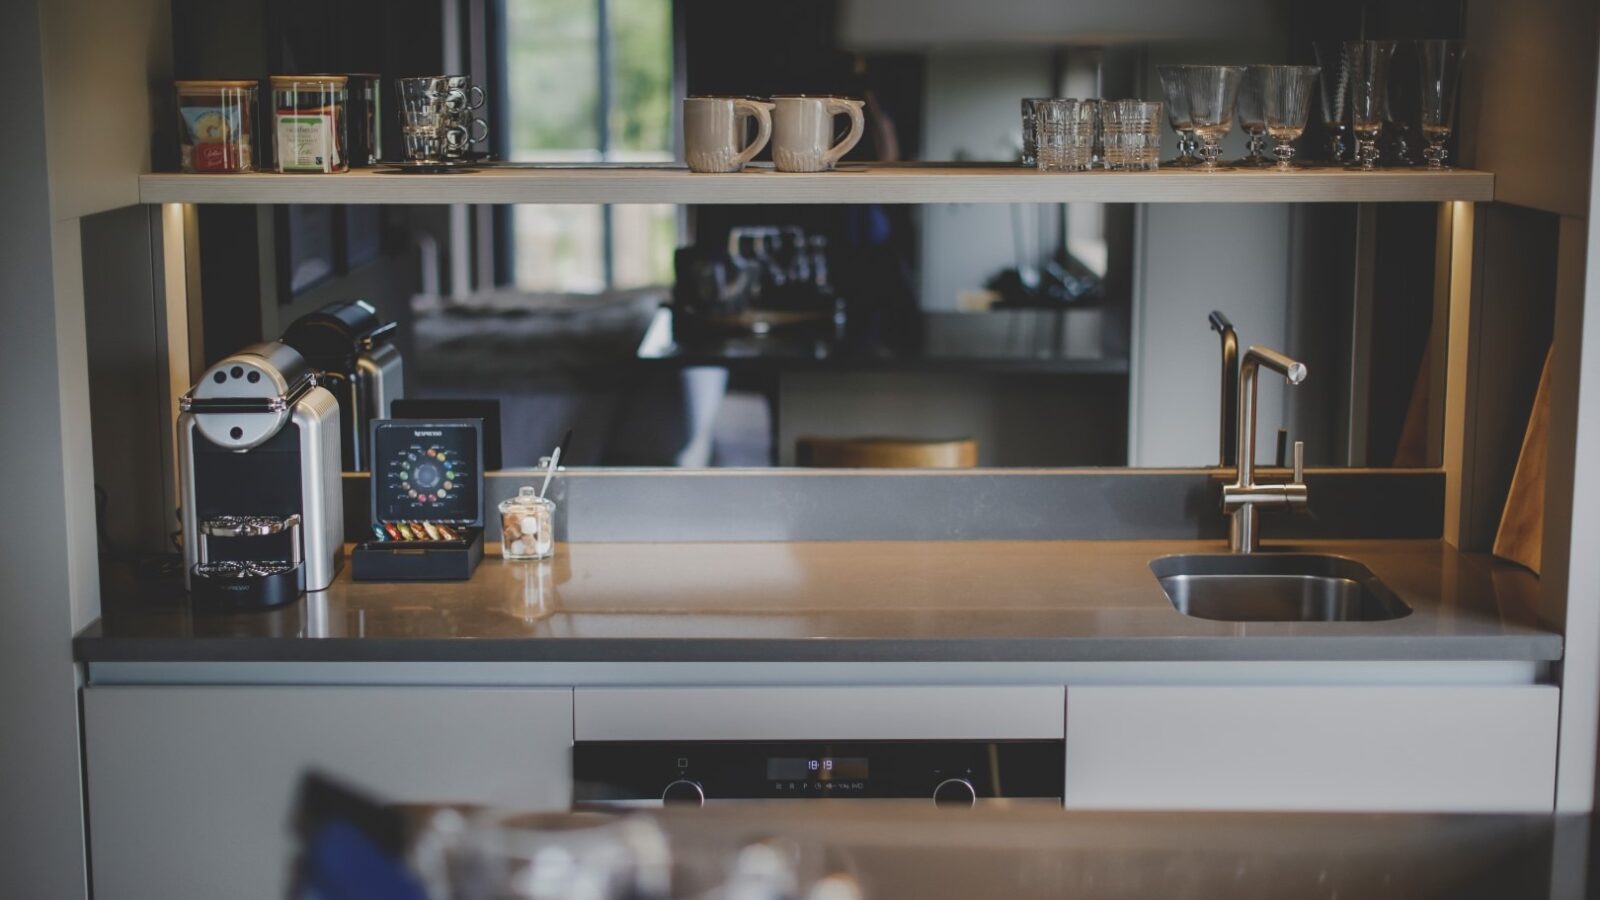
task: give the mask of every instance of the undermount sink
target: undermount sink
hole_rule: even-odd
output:
[[[1196,554],[1161,557],[1149,565],[1175,608],[1185,615],[1204,619],[1240,622],[1332,622],[1393,620],[1406,616],[1412,611],[1363,564],[1344,557],[1314,554]]]

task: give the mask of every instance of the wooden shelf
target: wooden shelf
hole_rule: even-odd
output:
[[[334,203],[357,204],[531,203],[570,204],[609,203],[737,204],[1107,202],[1150,203],[1424,202],[1493,200],[1495,182],[1491,173],[1463,170],[1437,172],[1409,169],[1362,172],[1333,168],[1310,168],[1287,173],[1268,170],[1227,170],[1208,173],[1187,169],[1129,172],[1044,173],[1018,166],[942,164],[858,164],[819,174],[780,173],[766,166],[731,174],[695,174],[676,167],[579,166],[493,167],[453,174],[405,174],[381,170],[356,170],[342,175],[211,175],[145,174],[140,178],[140,197],[144,203]]]

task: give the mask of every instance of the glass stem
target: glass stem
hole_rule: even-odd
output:
[[[1364,170],[1375,170],[1379,155],[1376,138],[1357,137],[1357,154],[1360,166]]]
[[[1290,169],[1292,165],[1292,160],[1295,154],[1295,150],[1292,139],[1277,140],[1274,149],[1278,169]]]
[[[1442,141],[1436,142],[1430,142],[1429,146],[1423,151],[1429,169],[1444,169],[1447,154]]]

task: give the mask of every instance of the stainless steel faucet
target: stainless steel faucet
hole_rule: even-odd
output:
[[[1230,546],[1235,553],[1254,553],[1260,548],[1260,513],[1262,508],[1300,510],[1307,506],[1308,496],[1304,478],[1304,445],[1300,440],[1294,443],[1294,475],[1291,484],[1256,484],[1254,470],[1256,442],[1257,378],[1259,367],[1264,366],[1282,375],[1289,384],[1297,385],[1305,379],[1308,370],[1304,364],[1268,348],[1252,345],[1244,355],[1239,371],[1237,438],[1237,480],[1223,488],[1222,510],[1231,517]]]

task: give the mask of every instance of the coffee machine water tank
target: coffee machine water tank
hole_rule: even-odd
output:
[[[295,600],[303,591],[320,591],[331,585],[342,549],[343,531],[338,405],[300,354],[282,343],[270,342],[249,346],[212,366],[180,401],[178,440],[186,584],[198,608],[243,609],[277,606]]]
[[[319,383],[334,394],[340,406],[340,427],[342,442],[342,464],[345,471],[369,471],[371,450],[365,446],[371,421],[390,417],[390,403],[401,396],[403,376],[402,359],[392,340],[398,325],[383,322],[373,305],[363,300],[332,303],[295,320],[284,332],[281,341],[298,351],[319,375]]]

